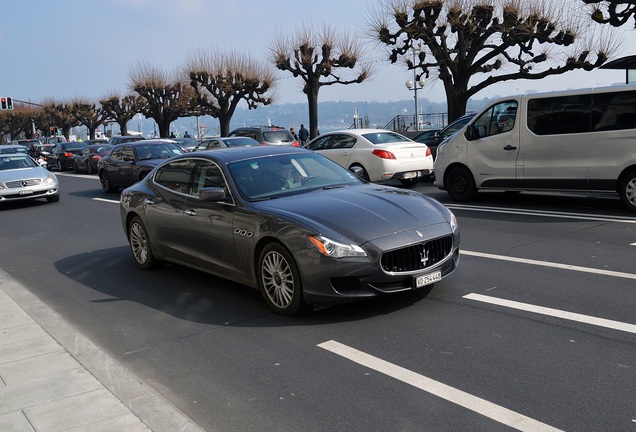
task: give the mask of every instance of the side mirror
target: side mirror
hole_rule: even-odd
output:
[[[466,129],[465,134],[466,139],[470,141],[474,140],[478,138],[476,131],[473,125],[469,125]]]
[[[213,187],[207,187],[199,190],[199,194],[198,195],[200,200],[206,202],[215,202],[224,201],[226,197],[226,193],[225,188]]]
[[[364,180],[364,170],[362,167],[358,166],[351,166],[349,170],[357,177],[362,180]]]

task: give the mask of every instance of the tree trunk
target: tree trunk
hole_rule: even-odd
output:
[[[169,138],[171,121],[163,120],[160,122],[155,119],[158,125],[159,129],[160,138]]]
[[[123,136],[128,135],[127,124],[128,121],[127,120],[120,123],[119,122],[120,130],[120,135]]]
[[[309,130],[310,134],[309,139],[312,139],[319,135],[318,124],[318,94],[319,86],[313,86],[307,93],[308,104],[309,122]]]
[[[220,136],[225,137],[229,136],[230,130],[230,121],[232,116],[219,115],[218,120],[219,120],[220,132]]]
[[[445,82],[445,89],[447,100],[448,124],[465,114],[468,100],[467,94],[468,82],[463,85],[459,84],[455,84],[452,82]]]

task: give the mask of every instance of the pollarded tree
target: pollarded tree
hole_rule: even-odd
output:
[[[44,108],[45,115],[47,115],[50,122],[50,127],[58,128],[62,130],[62,135],[68,140],[70,136],[70,132],[73,127],[81,125],[77,118],[73,102],[67,101],[48,101],[44,103]]]
[[[374,36],[389,49],[389,59],[394,63],[402,59],[410,70],[420,71],[418,78],[435,72],[443,83],[447,99],[449,122],[465,113],[468,98],[489,86],[503,81],[519,79],[538,79],[579,69],[591,70],[604,64],[614,50],[612,38],[597,37],[593,42],[584,40],[581,30],[583,25],[575,8],[567,8],[563,3],[550,0],[384,0],[382,7],[370,22]],[[417,53],[413,61],[412,50]]]
[[[592,19],[597,22],[603,24],[608,23],[612,26],[619,27],[626,23],[630,18],[634,17],[634,25],[636,29],[636,0],[582,0],[586,4],[592,5]]]
[[[166,73],[148,64],[139,63],[129,74],[131,88],[146,100],[141,113],[147,118],[153,118],[159,127],[160,138],[168,138],[170,133],[170,126],[173,121],[181,117],[189,116],[196,105],[196,95],[191,86],[175,74],[172,78]]]
[[[127,125],[129,121],[133,119],[136,114],[143,112],[145,105],[145,99],[138,95],[130,94],[122,97],[116,92],[111,92],[109,95],[100,101],[102,108],[105,111],[107,120],[114,120],[120,127],[120,135],[128,135]]]
[[[0,111],[0,137],[8,134],[13,139],[17,139],[23,136],[27,139],[33,138],[34,124],[39,118],[39,113],[42,111],[40,107],[36,107],[24,104],[18,102],[14,102],[13,109]]]
[[[87,127],[89,134],[89,139],[95,139],[95,130],[106,121],[108,117],[108,113],[100,106],[87,100],[81,99],[77,99],[73,102],[75,115],[79,123]]]
[[[371,67],[360,62],[364,54],[362,46],[357,39],[345,33],[338,34],[329,25],[323,25],[320,30],[308,25],[297,29],[293,35],[287,36],[281,33],[277,34],[270,49],[271,60],[278,69],[289,72],[295,77],[300,77],[304,81],[303,90],[308,100],[309,123],[310,127],[310,139],[318,135],[318,94],[321,87],[337,84],[347,85],[362,82],[370,76],[372,72]]]
[[[200,51],[190,54],[184,65],[184,70],[190,80],[191,84],[197,95],[197,105],[201,111],[219,119],[221,136],[227,136],[230,131],[230,121],[240,101],[245,101],[249,109],[254,109],[261,105],[265,106],[270,104],[274,100],[267,94],[273,90],[274,80],[274,74],[270,69],[254,61],[246,55],[242,55],[235,52],[221,53],[217,51]]]

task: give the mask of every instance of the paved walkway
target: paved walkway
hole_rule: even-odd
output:
[[[204,432],[200,428],[173,405],[85,337],[0,268],[0,431],[5,432],[123,432],[151,431],[156,432]]]

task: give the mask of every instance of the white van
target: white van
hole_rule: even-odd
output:
[[[611,87],[519,95],[500,99],[479,113],[463,128],[439,146],[434,166],[435,185],[445,190],[454,201],[468,201],[475,198],[479,189],[491,189],[513,191],[548,191],[610,193],[619,195],[624,205],[632,212],[636,212],[636,84]]]

